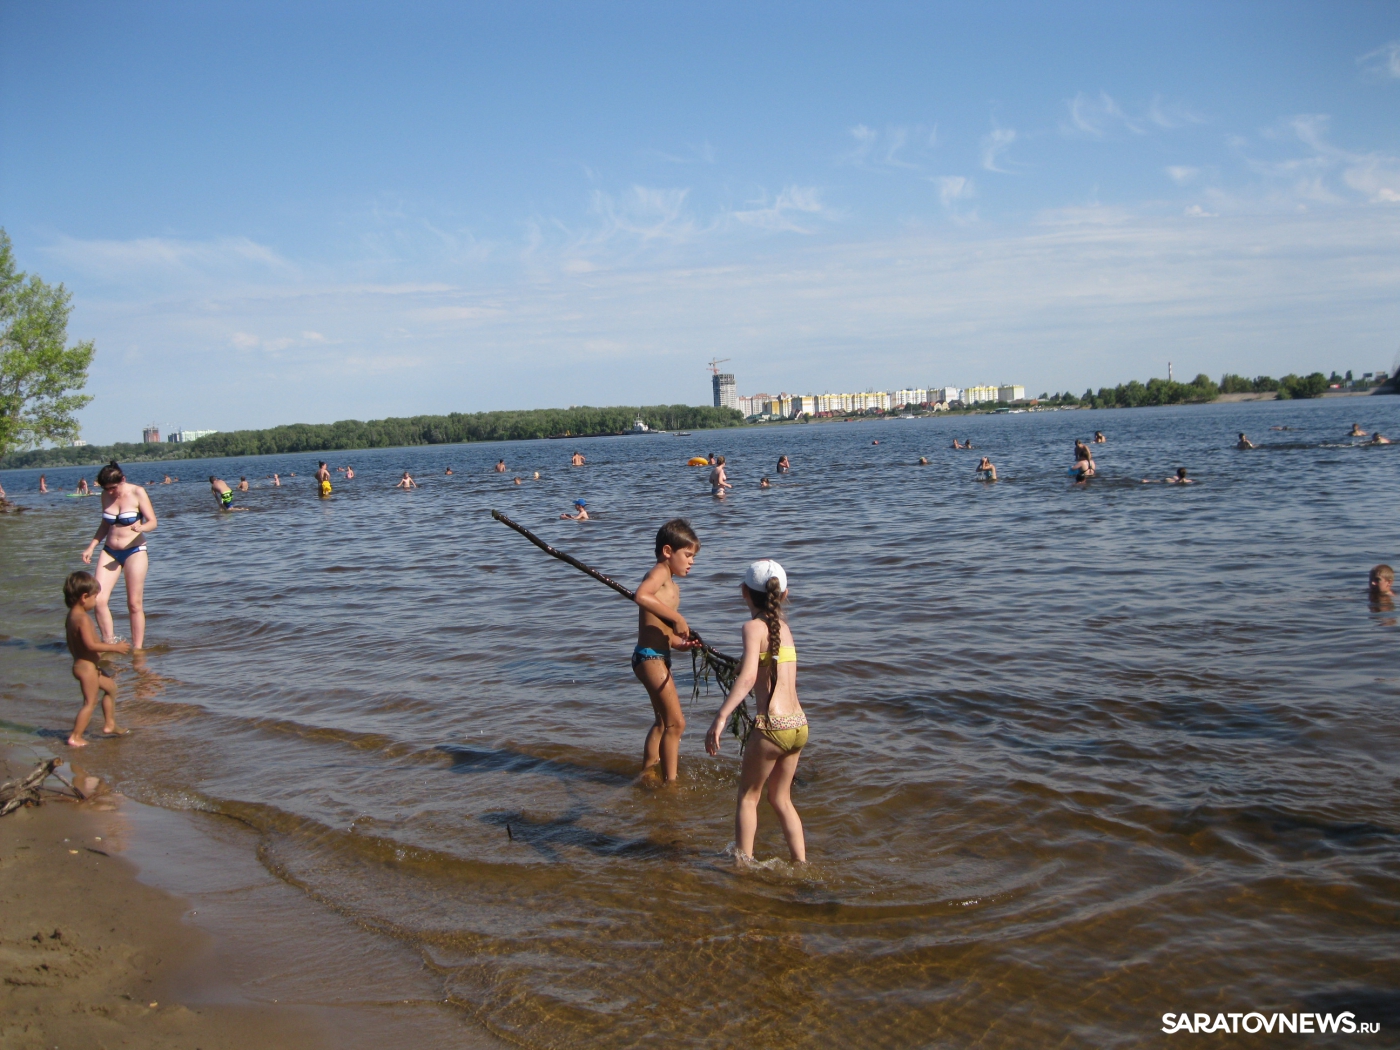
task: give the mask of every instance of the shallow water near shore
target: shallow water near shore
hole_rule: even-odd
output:
[[[1400,558],[1400,446],[1362,447],[1344,436],[1353,420],[1400,438],[1400,398],[1371,398],[764,428],[578,441],[588,465],[567,467],[571,444],[548,441],[321,454],[358,474],[324,502],[313,497],[314,455],[131,466],[137,483],[175,469],[184,481],[149,489],[161,521],[150,541],[148,656],[115,660],[130,739],[88,747],[84,767],[147,804],[227,813],[258,830],[263,864],[319,901],[416,948],[460,1010],[523,1046],[1137,1046],[1159,1030],[1163,1012],[1353,1010],[1359,1020],[1400,1023],[1400,821],[1398,614],[1367,605],[1366,570]],[[702,738],[720,696],[688,701],[680,785],[654,794],[632,786],[651,710],[629,667],[636,609],[490,519],[493,506],[630,587],[647,571],[656,526],[675,514],[690,517],[704,546],[683,591],[685,615],[717,647],[738,651],[743,566],[775,556],[789,571],[801,696],[813,728],[795,791],[813,863],[737,873],[729,859],[737,748],[708,759]],[[65,733],[76,704],[62,641],[61,583],[98,521],[98,500],[30,496],[39,471],[8,471],[0,479],[26,513],[0,516],[0,716],[12,732]],[[684,459],[713,450],[727,455],[736,489],[720,503]],[[1075,487],[1066,476],[1073,440],[1101,430],[1098,479]],[[201,477],[252,480],[244,514],[220,514]],[[760,813],[759,857],[787,854],[767,806]],[[971,481],[978,456],[990,455],[1004,481]],[[575,497],[588,499],[592,522],[558,521]],[[1140,484],[1186,466],[1199,485]],[[82,470],[46,470],[51,486],[71,489]],[[405,467],[424,487],[391,489]],[[675,665],[684,698],[691,678],[684,658]],[[1263,447],[1235,451],[1240,429]]]

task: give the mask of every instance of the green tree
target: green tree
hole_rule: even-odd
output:
[[[71,310],[71,297],[62,284],[55,287],[16,269],[10,238],[0,228],[0,456],[16,448],[32,448],[44,442],[70,442],[80,434],[74,414],[92,399],[78,392],[84,387],[95,349],[91,340],[67,347],[67,323]]]

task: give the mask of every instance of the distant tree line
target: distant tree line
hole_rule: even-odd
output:
[[[264,429],[216,433],[189,443],[133,444],[49,448],[13,453],[0,460],[0,468],[44,467],[103,463],[110,459],[131,462],[315,452],[488,441],[602,436],[627,432],[638,417],[654,430],[691,430],[743,425],[743,416],[735,409],[673,405],[662,406],[550,409],[419,416],[368,421],[346,420],[328,424],[295,424]]]
[[[1275,393],[1279,399],[1318,397],[1328,389],[1330,380],[1319,371],[1303,377],[1291,373],[1278,380],[1265,375],[1252,378],[1226,373],[1218,384],[1202,372],[1189,383],[1153,378],[1144,383],[1135,380],[1112,388],[1102,387],[1095,393],[1091,388],[1079,397],[1067,392],[1043,396],[1040,400],[1062,405],[1075,405],[1093,408],[1135,407],[1208,402],[1217,399],[1220,394],[1259,393]]]

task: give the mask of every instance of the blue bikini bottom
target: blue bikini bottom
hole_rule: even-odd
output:
[[[147,548],[145,544],[142,543],[135,547],[117,550],[105,545],[103,548],[104,552],[113,558],[119,566],[124,566],[125,562],[134,554],[146,552]]]

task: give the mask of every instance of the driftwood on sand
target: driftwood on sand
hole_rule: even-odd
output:
[[[0,818],[26,805],[41,805],[43,800],[41,792],[55,790],[44,785],[50,776],[67,786],[73,797],[80,800],[86,797],[82,792],[56,772],[57,767],[62,764],[62,759],[55,757],[41,763],[19,781],[6,782],[0,786]]]

